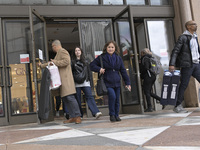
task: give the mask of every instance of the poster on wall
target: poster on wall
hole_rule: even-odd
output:
[[[20,54],[20,63],[29,63],[29,54]]]

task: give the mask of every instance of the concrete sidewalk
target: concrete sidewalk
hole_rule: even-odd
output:
[[[188,108],[189,113],[182,113],[178,114],[173,112],[172,110],[166,110],[149,113],[145,113],[144,115],[134,114],[121,114],[120,116],[122,120],[121,122],[111,123],[109,120],[109,116],[102,116],[98,121],[93,118],[84,118],[82,124],[62,124],[64,118],[59,118],[52,122],[38,125],[37,123],[31,124],[17,125],[0,127],[0,150],[72,150],[200,150],[200,108]]]

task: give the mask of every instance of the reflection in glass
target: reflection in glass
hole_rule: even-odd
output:
[[[22,0],[22,4],[47,4],[47,0]]]
[[[98,0],[77,0],[77,4],[81,4],[90,5],[91,4],[98,5]]]
[[[152,5],[171,5],[171,0],[151,0],[150,3]]]
[[[109,20],[106,20],[102,21],[80,21],[81,33],[81,37],[82,47],[88,60],[91,62],[94,58],[101,54],[104,46],[106,42],[111,40],[112,39],[111,28],[111,21]],[[100,97],[95,94],[95,100],[98,106],[103,106],[108,104],[108,100],[107,96],[100,96]],[[97,82],[98,77],[97,73],[93,73],[93,84],[95,86],[91,88],[95,91],[95,87]]]
[[[20,4],[20,0],[0,0],[0,4]]]
[[[145,5],[145,0],[125,0],[127,1],[127,5]]]
[[[58,0],[60,1],[56,0],[51,0],[51,4],[59,5],[64,4],[74,4],[74,0]]]
[[[123,0],[103,0],[103,4],[106,5],[123,5]]]
[[[150,44],[150,48],[153,53],[153,55],[159,59],[162,65],[162,70],[160,74],[157,77],[156,84],[155,82],[157,94],[160,95],[161,93],[162,80],[163,76],[163,71],[167,69],[168,69],[170,55],[170,51],[173,49],[174,41],[174,37],[172,21],[170,20],[162,20],[158,21],[147,21],[147,26]]]
[[[133,53],[132,43],[131,39],[129,22],[127,21],[119,21],[117,22],[118,32],[119,30],[118,35],[120,45],[119,45],[123,61],[131,82],[131,92],[128,91],[125,87],[124,83],[123,82],[122,91],[121,89],[123,98],[122,100],[123,104],[138,104],[139,102],[139,98],[137,86],[137,79],[135,65],[135,61]]]
[[[33,97],[34,90],[32,86],[33,80],[31,83],[32,75],[32,71],[30,63],[21,63],[20,59],[20,55],[23,54],[29,54],[30,57],[29,44],[27,41],[28,37],[28,33],[30,29],[29,21],[24,20],[22,21],[16,21],[12,20],[14,21],[5,21],[6,47],[8,59],[8,64],[10,68],[11,69],[7,70],[8,74],[10,75],[9,78],[10,91],[9,96],[10,94],[10,100],[12,108],[11,110],[12,114],[18,114],[25,113],[34,112],[35,104]],[[30,58],[29,61],[31,61]]]

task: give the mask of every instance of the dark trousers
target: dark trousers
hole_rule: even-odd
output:
[[[114,88],[107,88],[108,92],[108,98],[109,110],[109,114],[110,116],[114,116],[118,117],[119,115],[119,111],[120,105],[119,101],[120,91],[120,87],[116,87]]]
[[[61,97],[59,96],[54,97],[56,98],[56,111],[59,111],[61,103]],[[65,113],[69,113],[67,109],[67,107],[62,98],[63,113],[64,112]]]
[[[80,116],[81,116],[81,115],[77,101],[74,95],[69,95],[61,98],[63,99],[63,100],[66,105],[69,112],[69,114],[70,118],[74,118]]]
[[[183,100],[184,96],[185,89],[187,88],[191,75],[192,76],[197,79],[198,82],[200,82],[200,64],[193,64],[193,66],[191,67],[181,68],[181,82],[179,87],[178,96],[177,102],[176,105],[177,106],[181,104]]]
[[[160,101],[161,98],[155,94],[153,93],[152,92],[152,87],[155,82],[156,78],[156,76],[152,74],[150,78],[148,75],[144,77],[143,84],[143,90],[146,97],[147,105],[147,106],[150,110],[152,107],[151,101],[151,97],[152,97]]]
[[[99,112],[99,109],[97,108],[95,100],[92,94],[92,92],[91,87],[87,86],[88,87],[76,87],[76,92],[77,102],[78,102],[81,113],[82,118],[83,116],[83,112],[81,106],[81,90],[84,92],[86,101],[87,101],[88,106],[93,116],[95,116],[96,113]]]

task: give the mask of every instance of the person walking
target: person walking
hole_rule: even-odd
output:
[[[110,121],[113,122],[117,121],[121,121],[120,117],[119,116],[119,109],[120,105],[119,100],[121,84],[121,80],[120,73],[125,83],[126,88],[130,91],[131,90],[130,81],[128,75],[124,66],[122,58],[119,55],[119,48],[116,43],[115,41],[108,41],[104,46],[103,50],[103,54],[102,54],[95,59],[90,63],[90,67],[91,71],[97,72],[100,74],[104,74],[104,81],[108,91],[108,101],[109,109]],[[102,57],[103,65],[104,68],[101,68],[100,57]]]
[[[200,82],[200,66],[199,62],[200,54],[200,50],[196,32],[197,30],[197,25],[195,21],[192,20],[187,22],[186,21],[185,26],[186,30],[179,37],[177,42],[176,43],[172,52],[169,64],[169,71],[171,72],[175,70],[175,67],[180,67],[180,72],[181,76],[179,89],[178,94],[177,102],[175,107],[174,107],[173,111],[177,113],[181,113],[181,112],[185,113],[189,112],[187,110],[183,108],[182,103],[183,102],[185,89],[187,88],[191,76],[192,76],[197,79],[198,82]]]
[[[56,56],[48,63],[53,63],[58,67],[60,75],[61,81],[61,85],[59,89],[60,91],[60,95],[66,105],[69,112],[70,118],[70,119],[63,122],[64,123],[74,123],[78,124],[81,123],[81,115],[77,101],[75,98],[74,94],[76,93],[75,86],[71,69],[71,60],[68,51],[63,48],[62,47],[61,42],[58,40],[54,40],[52,43],[52,48],[55,53],[56,51]],[[49,64],[47,63],[43,64],[38,64],[43,68]]]
[[[162,99],[157,95],[153,93],[152,92],[152,87],[156,80],[156,75],[153,73],[149,71],[151,66],[151,64],[150,60],[152,57],[152,53],[148,48],[144,48],[141,52],[141,61],[140,65],[141,79],[143,79],[143,83],[142,86],[145,96],[146,96],[147,108],[145,111],[146,112],[151,112],[153,111],[151,101],[151,97],[152,97],[159,101]]]
[[[81,105],[81,92],[82,90],[85,95],[86,101],[91,112],[94,118],[95,116],[97,120],[102,114],[97,107],[95,101],[94,97],[93,97],[91,88],[90,81],[92,81],[92,75],[88,65],[88,63],[85,58],[83,51],[80,47],[76,47],[72,52],[72,57],[71,55],[72,63],[72,71],[74,78],[76,89],[76,94],[77,102],[78,102],[81,113],[81,117],[83,117],[83,113]],[[82,76],[79,75],[82,74]]]

